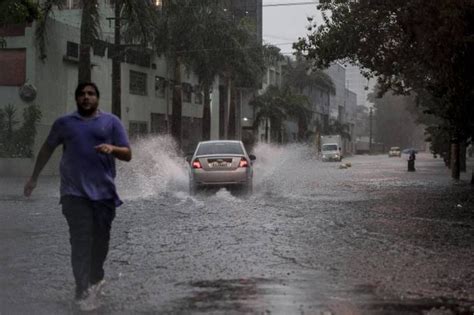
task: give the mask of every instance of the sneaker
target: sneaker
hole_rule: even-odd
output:
[[[89,290],[93,291],[96,296],[105,296],[105,294],[103,290],[103,288],[106,282],[103,278],[102,280],[101,280],[95,284],[90,286]]]
[[[76,303],[81,311],[91,311],[96,309],[100,306],[97,300],[95,292],[89,288],[89,289],[85,291],[81,297],[75,300]]]

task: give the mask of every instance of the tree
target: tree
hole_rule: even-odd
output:
[[[236,133],[235,117],[236,109],[236,100],[237,88],[250,88],[255,89],[260,86],[262,77],[266,67],[266,63],[264,57],[266,46],[262,46],[258,39],[252,32],[252,25],[247,23],[243,18],[230,33],[230,41],[231,49],[228,50],[223,63],[224,70],[221,75],[225,78],[228,88],[230,94],[228,107],[229,109],[229,122],[227,126],[227,134],[228,138],[233,139]]]
[[[367,0],[354,1],[348,0],[328,0],[320,3],[319,8],[324,11],[330,11],[332,15],[324,14],[324,23],[305,39],[301,39],[294,47],[321,66],[327,66],[331,61],[340,60],[355,63],[368,70],[366,75],[378,77],[381,95],[390,89],[401,94],[425,91],[438,100],[426,109],[444,121],[450,130],[454,149],[459,141],[466,139],[474,133],[474,111],[471,105],[474,99],[474,83],[473,60],[474,44],[472,37],[474,30],[474,4],[468,0],[436,0],[427,2],[422,0],[401,0],[376,2]],[[453,167],[452,177],[459,178],[459,167]]]
[[[283,96],[279,88],[275,86],[269,86],[265,93],[256,97],[250,101],[250,105],[255,107],[256,114],[254,118],[254,128],[257,128],[263,124],[265,129],[265,139],[268,143],[270,139],[270,124],[272,129],[280,132],[283,121],[288,117],[285,108],[286,104]]]
[[[22,157],[24,158],[33,156],[33,147],[36,134],[36,123],[40,121],[42,115],[38,106],[34,105],[31,105],[23,109],[23,120],[22,124],[19,128],[15,128],[19,123],[16,117],[17,110],[11,103],[3,108],[0,108],[0,157]]]
[[[303,93],[305,89],[315,87],[323,90],[334,95],[335,93],[335,86],[330,76],[314,66],[314,64],[306,59],[302,56],[297,56],[297,59],[293,61],[287,58],[287,64],[285,68],[284,75],[285,83],[298,91],[298,93]]]
[[[382,143],[387,147],[398,146],[403,148],[418,147],[424,144],[423,133],[423,128],[417,125],[415,113],[410,112],[408,108],[416,106],[416,95],[407,96],[395,95],[391,92],[387,92],[383,97],[377,98],[377,86],[376,91],[368,95],[368,99],[374,104],[375,114],[374,112],[375,134],[375,138],[376,142]]]
[[[306,96],[293,93],[289,87],[280,88],[276,86],[270,85],[265,92],[265,93],[254,98],[250,103],[256,110],[256,114],[254,122],[255,129],[263,123],[265,126],[265,137],[266,141],[270,141],[269,122],[275,135],[274,137],[279,141],[281,131],[283,123],[286,119],[291,118],[295,119],[299,122],[304,121],[304,123],[298,126],[304,127],[306,123],[306,118],[310,116],[310,111],[308,108],[308,100]],[[298,132],[302,132],[299,128]]]
[[[309,90],[314,88],[322,90],[334,95],[335,93],[335,87],[331,78],[325,73],[319,69],[315,68],[311,63],[300,55],[293,61],[287,58],[287,64],[284,68],[283,79],[284,77],[284,85],[290,89],[296,94],[303,96]],[[311,118],[311,113],[307,107],[305,111],[299,111],[299,107],[292,117],[296,118],[298,123],[298,139],[301,141],[307,138],[307,131],[309,122]]]
[[[4,0],[0,5],[0,27],[4,25],[24,23],[30,23],[37,19],[40,13],[39,9],[38,4],[30,0]]]
[[[259,48],[250,38],[248,30],[243,26],[235,22],[221,2],[210,0],[197,1],[185,0],[169,0],[164,2],[157,30],[158,35],[155,41],[158,53],[162,53],[174,66],[172,123],[171,131],[174,138],[179,142],[181,138],[181,113],[182,109],[181,92],[181,68],[186,67],[188,71],[193,71],[198,75],[203,89],[204,97],[203,120],[203,136],[206,140],[210,135],[210,99],[209,94],[216,75],[220,75],[224,78],[228,86],[234,85],[236,81],[254,82],[258,77],[253,69],[261,67],[258,57],[260,53]]]
[[[242,47],[242,44],[234,40],[238,35],[237,33],[242,31],[234,21],[228,12],[220,2],[211,1],[203,6],[199,6],[199,17],[195,26],[190,30],[193,34],[194,41],[192,43],[194,47],[183,58],[185,63],[196,73],[199,78],[204,96],[203,116],[202,125],[202,138],[206,140],[210,139],[210,95],[211,87],[217,75],[223,75],[228,68],[229,60],[231,60],[236,53],[247,53],[248,47]]]
[[[341,136],[341,138],[346,139],[350,141],[351,140],[351,136],[349,131],[349,125],[343,123],[336,119],[331,119],[328,126],[326,133],[330,135],[332,134],[336,134]]]

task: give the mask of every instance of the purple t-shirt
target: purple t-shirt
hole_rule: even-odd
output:
[[[61,196],[71,195],[86,198],[90,200],[113,200],[116,206],[123,204],[116,191],[114,180],[116,176],[115,157],[110,154],[98,153],[94,147],[100,144],[110,144],[121,147],[129,147],[129,142],[124,128],[120,120],[114,115],[99,111],[95,117],[86,120],[76,112],[58,118],[54,123],[46,142],[51,148],[55,148],[59,145],[63,144],[63,153],[60,165],[61,183],[60,190]]]

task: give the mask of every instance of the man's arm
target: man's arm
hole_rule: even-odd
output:
[[[24,187],[24,195],[29,197],[36,186],[37,180],[42,170],[49,160],[54,151],[54,148],[52,148],[45,142],[42,146],[38,154],[35,164],[32,176],[28,180]]]
[[[130,161],[132,157],[132,153],[130,148],[128,147],[122,147],[116,146],[109,144],[101,144],[95,147],[95,148],[98,152],[106,154],[110,154],[114,155],[117,159],[124,161]]]

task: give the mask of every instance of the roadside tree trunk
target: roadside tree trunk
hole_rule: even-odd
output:
[[[265,140],[267,144],[269,141],[269,124],[268,126],[269,122],[267,117],[265,120]]]
[[[460,144],[460,170],[461,172],[465,172],[467,171],[466,164],[466,150],[467,152],[466,145],[466,141],[462,141]]]
[[[83,1],[83,6],[81,18],[80,38],[79,53],[78,76],[78,81],[79,83],[91,81],[91,59],[90,52],[94,38],[93,32],[91,32],[91,28],[93,28],[93,18],[90,13],[95,5],[96,5],[96,1]]]
[[[182,99],[181,73],[181,65],[178,57],[175,61],[174,80],[173,89],[172,108],[172,112],[171,135],[175,139],[180,149],[182,144],[181,137]]]
[[[451,174],[453,179],[459,180],[460,178],[460,149],[459,140],[454,140],[451,144]]]
[[[122,0],[115,0],[115,5],[114,10],[115,14],[114,19],[114,50],[112,60],[112,113],[121,119],[121,56],[122,50],[120,45],[121,43],[121,24],[120,20],[121,4]]]
[[[229,101],[230,101],[229,107],[229,111],[228,134],[228,139],[230,139],[234,140],[236,136],[236,98],[235,87],[231,80],[230,83],[230,97]]]
[[[208,82],[204,82],[203,85],[204,100],[203,109],[202,130],[202,140],[210,140],[211,122],[210,101],[210,85]]]

